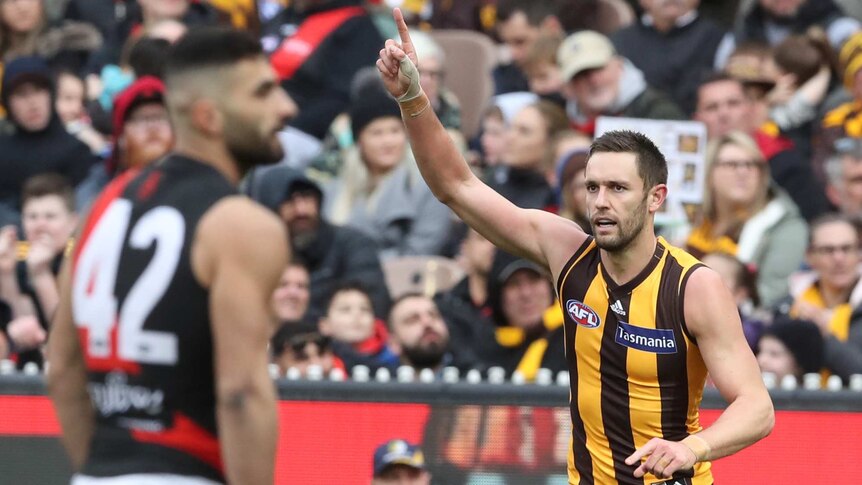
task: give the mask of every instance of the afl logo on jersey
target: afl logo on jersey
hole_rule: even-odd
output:
[[[588,328],[595,328],[599,327],[601,322],[599,316],[593,309],[581,302],[573,299],[571,299],[566,301],[566,311],[571,318],[580,326]]]

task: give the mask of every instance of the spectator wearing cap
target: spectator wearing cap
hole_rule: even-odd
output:
[[[450,210],[436,199],[421,176],[408,145],[407,135],[400,116],[400,108],[384,89],[379,77],[375,75],[357,89],[357,95],[350,107],[351,127],[356,144],[346,152],[339,176],[325,187],[324,213],[329,221],[336,225],[346,225],[358,229],[376,241],[381,260],[408,255],[430,255],[439,254],[447,240],[451,216]]]
[[[823,338],[816,325],[809,321],[780,317],[766,328],[758,343],[757,360],[762,372],[774,373],[779,382],[787,375],[794,376],[800,384],[804,374],[819,372],[823,363]]]
[[[273,362],[277,365],[282,376],[291,368],[297,369],[302,377],[307,377],[309,367],[316,366],[320,368],[323,378],[327,378],[333,369],[346,370],[343,362],[333,352],[331,338],[321,334],[315,324],[307,322],[293,321],[287,321],[282,323],[272,338],[270,346]]]
[[[402,439],[393,439],[378,446],[375,451],[373,459],[373,477],[370,485],[431,485],[431,475],[427,469],[423,452],[417,445],[411,444]]]
[[[62,174],[75,186],[80,183],[96,160],[89,147],[67,132],[54,107],[54,84],[50,69],[43,59],[32,57],[26,57],[17,59],[7,64],[3,76],[1,100],[8,113],[8,119],[14,129],[12,133],[0,134],[0,199],[0,225],[18,222],[21,191],[24,181],[35,175],[50,172]]]
[[[811,164],[802,154],[788,137],[781,133],[773,123],[759,123],[756,102],[747,94],[745,86],[741,80],[724,73],[715,73],[706,77],[701,83],[698,89],[697,108],[693,119],[703,122],[706,126],[709,141],[719,139],[734,131],[742,131],[754,138],[763,159],[767,159],[771,177],[790,197],[806,220],[811,220],[830,210],[823,184],[816,176]]]
[[[834,146],[835,154],[827,160],[825,167],[827,182],[826,193],[833,205],[844,215],[856,221],[862,221],[862,138],[847,138],[837,140]]]
[[[818,27],[825,31],[832,47],[837,50],[851,34],[862,30],[862,22],[846,15],[841,7],[833,0],[757,0],[749,3],[749,8],[740,12],[739,19],[734,29],[734,39],[737,44],[753,41],[765,42],[773,46],[778,44],[792,34],[803,34],[812,27]]]
[[[790,297],[778,307],[779,313],[787,313],[790,317],[808,320],[814,323],[822,335],[824,343],[824,368],[846,380],[854,373],[862,373],[862,284],[860,284],[862,256],[858,229],[847,217],[837,214],[827,214],[812,222],[806,260],[811,270],[798,273],[791,278]]]
[[[732,40],[717,24],[697,13],[700,0],[639,0],[644,12],[639,21],[614,33],[611,39],[619,54],[629,60],[643,72],[648,84],[670,95],[674,101],[687,115],[694,111],[698,84],[704,72],[713,71],[721,45]]]
[[[582,31],[566,37],[557,53],[557,59],[565,84],[563,90],[567,103],[567,113],[575,128],[589,135],[593,135],[597,116],[616,116],[651,119],[684,119],[684,113],[667,96],[649,86],[642,71],[627,59],[619,55],[608,38],[595,31]]]
[[[862,138],[862,30],[848,39],[839,52],[839,78],[843,83],[843,87],[852,96],[851,100],[830,111],[824,116],[820,132],[816,138],[814,154],[814,163],[824,163],[834,152],[834,143],[838,140],[844,138]]]
[[[533,379],[540,368],[548,368],[556,373],[568,369],[565,357],[563,318],[559,307],[554,305],[554,293],[549,275],[534,263],[498,251],[489,283],[489,298],[493,317],[497,325],[495,335],[497,349],[489,364],[502,367],[509,374],[518,371],[528,380]]]
[[[113,124],[113,147],[111,155],[104,163],[93,167],[87,179],[79,187],[76,195],[78,207],[82,208],[89,204],[114,177],[128,169],[139,169],[147,166],[166,155],[173,147],[174,137],[164,100],[165,88],[161,80],[149,75],[136,80],[114,99]]]
[[[282,196],[276,210],[288,229],[293,253],[298,260],[307,267],[310,274],[310,311],[313,316],[321,316],[331,292],[340,284],[346,282],[360,282],[365,286],[372,300],[375,314],[380,318],[385,318],[389,310],[390,300],[378,254],[376,242],[358,229],[333,225],[320,215],[323,201],[323,193],[317,184],[305,176],[296,174],[293,179],[286,182]]]
[[[733,255],[746,265],[751,265],[757,272],[757,292],[764,306],[771,307],[787,295],[789,275],[799,268],[804,259],[807,231],[807,227],[796,206],[785,192],[771,183],[769,168],[753,138],[741,132],[731,132],[710,142],[707,148],[707,159],[705,192],[702,212],[686,242],[686,249],[697,258],[713,252],[723,252]]]

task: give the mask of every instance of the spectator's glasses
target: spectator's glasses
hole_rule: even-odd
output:
[[[143,129],[147,127],[154,127],[161,128],[169,126],[169,119],[166,112],[163,114],[155,114],[132,116],[127,119],[126,124],[135,129]]]
[[[762,162],[755,160],[719,160],[715,162],[715,166],[733,170],[743,169],[748,170],[753,170],[758,169],[762,167]]]
[[[851,244],[845,245],[834,245],[812,246],[810,250],[812,253],[825,256],[830,256],[834,254],[843,254],[848,255],[858,251],[859,249],[857,245]]]

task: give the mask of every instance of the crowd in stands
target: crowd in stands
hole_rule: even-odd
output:
[[[289,229],[292,257],[271,300],[279,325],[271,344],[272,359],[281,371],[350,372],[353,367],[481,370],[497,366],[532,381],[541,368],[565,371],[563,314],[550,275],[533,263],[504,253],[462,223],[431,192],[418,171],[396,102],[385,92],[374,64],[385,39],[396,36],[389,9],[399,5],[414,30],[421,82],[433,108],[477,175],[517,206],[560,213],[590,231],[583,178],[599,116],[702,122],[708,136],[702,201],[683,235],[677,229],[665,235],[720,273],[737,301],[746,337],[764,371],[800,378],[808,372],[839,376],[845,383],[862,369],[862,6],[853,0],[457,0],[0,0],[0,357],[40,365],[58,295],[56,274],[74,244],[75,225],[101,190],[118,175],[156,162],[172,149],[173,137],[161,76],[167,50],[185,31],[204,25],[230,25],[256,33],[294,107],[281,137],[286,153],[283,162],[248,173],[239,189],[276,213]],[[484,83],[493,87],[486,100],[457,96]],[[448,81],[462,69],[476,74],[467,90]],[[467,51],[477,52],[475,62],[459,62]],[[461,44],[441,34],[462,31]]]

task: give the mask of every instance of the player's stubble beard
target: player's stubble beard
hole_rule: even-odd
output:
[[[617,225],[618,231],[616,235],[610,236],[602,236],[598,235],[597,229],[591,221],[592,230],[594,235],[597,246],[601,249],[610,252],[621,252],[630,246],[643,229],[646,222],[646,209],[649,192],[647,192],[633,212],[629,212],[627,217],[618,221]]]
[[[271,165],[281,160],[284,156],[284,149],[277,137],[277,131],[268,132],[264,136],[260,132],[258,123],[247,121],[236,115],[228,115],[225,121],[225,142],[227,149],[236,162],[238,167],[243,174],[260,165]],[[275,137],[275,144],[272,137]]]

